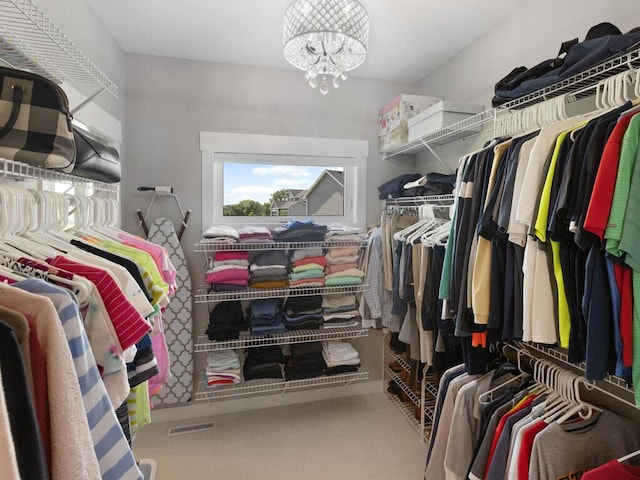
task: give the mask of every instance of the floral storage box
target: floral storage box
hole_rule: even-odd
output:
[[[408,120],[428,107],[437,103],[443,99],[436,97],[403,94],[396,97],[384,106],[378,110],[379,124],[379,130],[378,134],[379,144],[379,151],[383,153],[394,147],[408,142]]]

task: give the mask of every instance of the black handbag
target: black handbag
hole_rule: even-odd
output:
[[[72,170],[76,152],[67,97],[65,93],[57,84],[42,76],[28,72],[0,66],[0,157],[25,163],[39,167],[61,170],[67,172]]]
[[[91,137],[74,125],[73,130],[77,151],[75,163],[72,173],[74,175],[93,180],[109,183],[116,183],[121,181],[121,166],[118,152],[115,148],[107,146],[103,144]]]

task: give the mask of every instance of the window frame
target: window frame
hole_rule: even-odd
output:
[[[262,225],[274,227],[294,219],[303,221],[309,219],[325,224],[336,222],[349,226],[364,227],[366,220],[366,168],[369,145],[367,140],[352,140],[323,138],[213,132],[200,132],[200,148],[202,156],[202,223],[203,231],[212,225]],[[300,165],[299,158],[315,158],[323,167],[340,166],[345,167],[344,204],[344,216],[264,216],[223,216],[224,194],[223,183],[224,179],[223,166],[230,156],[229,154],[246,154],[248,158],[237,163],[254,164],[258,163],[273,164],[273,156],[280,156],[279,164]],[[264,161],[260,161],[259,155],[264,155]]]

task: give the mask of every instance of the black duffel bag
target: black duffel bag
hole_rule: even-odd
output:
[[[77,151],[75,163],[72,174],[78,176],[85,178],[108,183],[116,183],[121,181],[121,166],[118,152],[115,148],[107,146],[93,138],[74,124],[73,129]]]
[[[47,78],[28,72],[0,66],[0,157],[25,163],[42,168],[57,169],[67,172],[72,171],[76,152],[67,97],[64,91],[56,84]]]

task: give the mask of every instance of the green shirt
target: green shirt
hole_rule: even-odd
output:
[[[606,250],[611,254],[619,257],[624,253],[620,248],[620,242],[623,236],[623,230],[631,185],[631,180],[635,165],[638,149],[638,137],[640,133],[640,115],[636,115],[631,121],[627,130],[623,138],[614,193],[611,205],[607,227],[605,231],[604,237],[606,241]]]

